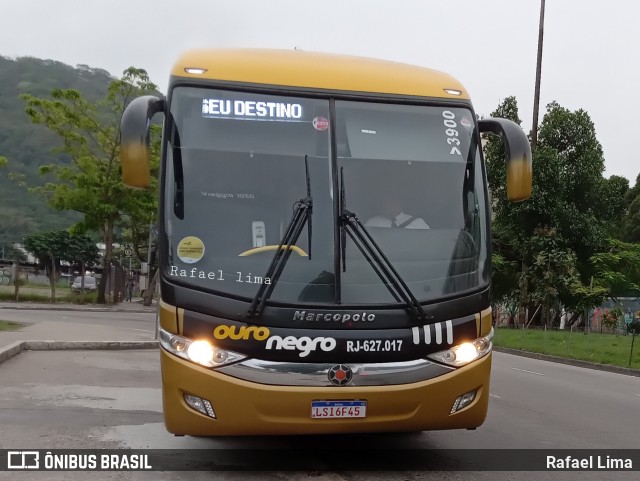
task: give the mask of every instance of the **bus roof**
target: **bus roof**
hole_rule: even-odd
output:
[[[468,93],[458,81],[449,75],[435,70],[395,62],[350,56],[293,50],[221,49],[188,51],[179,57],[172,70],[172,76],[186,78],[218,80],[228,82],[234,82],[357,92],[364,92],[455,99],[469,99]],[[187,68],[207,69],[203,74],[185,72]],[[445,88],[460,91],[460,95],[446,93]]]

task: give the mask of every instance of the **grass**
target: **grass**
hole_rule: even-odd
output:
[[[18,329],[23,326],[23,324],[16,322],[12,321],[0,320],[0,331],[9,331]]]
[[[19,287],[19,295],[21,299],[24,297],[33,295],[34,296],[44,297],[50,299],[50,294],[51,290],[49,286],[37,285],[25,285]],[[56,286],[56,298],[59,298],[67,296],[71,294],[71,289],[68,287]],[[4,293],[13,296],[15,288],[14,286],[0,286],[0,295],[2,295],[2,299],[5,299]]]
[[[56,302],[61,303],[86,304],[91,304],[96,303],[97,293],[86,293],[83,295],[72,293],[70,289],[64,289],[56,288]],[[19,291],[19,302],[51,303],[51,299],[50,288],[45,288],[41,289],[21,287]],[[14,301],[14,287],[9,288],[0,288],[0,301]]]
[[[632,335],[621,335],[594,333],[585,334],[581,332],[557,331],[534,329],[518,329],[498,328],[495,333],[494,344],[498,347],[510,348],[551,355],[567,358],[623,367],[629,367],[629,358],[631,351]],[[640,368],[640,335],[636,335],[631,363],[631,368]]]

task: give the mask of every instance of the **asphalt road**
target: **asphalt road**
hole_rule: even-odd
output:
[[[384,449],[536,448],[548,450],[551,455],[558,449],[581,448],[637,448],[640,443],[640,423],[634,413],[640,412],[640,384],[637,378],[497,353],[495,354],[489,416],[485,424],[476,431],[452,431],[398,434],[255,438],[212,438],[172,437],[163,428],[161,414],[160,381],[157,352],[88,351],[64,352],[27,352],[0,365],[0,448],[50,449],[55,448],[153,448],[164,449],[187,448],[265,448],[302,449],[309,453],[329,450],[337,456],[348,456],[353,449]],[[453,453],[447,461],[453,471],[336,472],[198,473],[45,473],[0,473],[0,479],[39,479],[54,480],[115,479],[121,480],[172,479],[261,479],[296,480],[309,478],[361,480],[368,479],[416,480],[429,479],[460,480],[579,480],[636,480],[638,473],[482,472],[454,471],[464,463],[464,455]],[[126,314],[121,322],[153,322],[138,314]],[[60,313],[86,323],[86,313],[79,313],[78,317]],[[93,313],[90,318],[98,322],[105,313]]]

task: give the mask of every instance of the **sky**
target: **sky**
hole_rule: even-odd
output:
[[[60,61],[71,65],[86,64],[118,76],[129,66],[147,69],[152,80],[165,92],[171,67],[180,52],[193,48],[278,48],[349,54],[408,63],[444,71],[459,79],[469,92],[477,114],[488,116],[506,96],[516,96],[524,130],[531,130],[541,0],[315,0],[114,0],[98,2],[94,0],[0,0],[0,55],[13,58],[27,56]],[[571,111],[583,109],[589,113],[605,155],[605,176],[620,175],[634,183],[640,169],[635,120],[640,115],[640,25],[640,3],[636,0],[546,0],[540,108],[540,121],[548,103],[554,100]]]

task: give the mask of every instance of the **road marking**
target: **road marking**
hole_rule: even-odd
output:
[[[125,329],[131,330],[143,332],[155,332],[152,330],[139,329],[133,328],[127,328]]]
[[[544,376],[544,374],[532,371],[525,370],[516,368],[512,368],[512,370],[514,370],[529,373],[541,376]]]
[[[489,394],[491,398],[492,397],[498,399],[503,399],[499,396],[494,394]]]
[[[640,394],[636,394],[634,395],[640,397]]]

